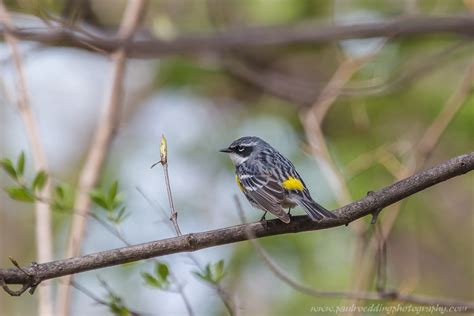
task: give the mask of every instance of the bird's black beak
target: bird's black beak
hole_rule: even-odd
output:
[[[219,151],[225,153],[229,153],[234,152],[229,148],[224,148],[226,149],[222,149]]]

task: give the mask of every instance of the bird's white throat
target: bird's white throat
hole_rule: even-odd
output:
[[[229,156],[235,166],[237,166],[245,162],[248,158],[249,157],[243,157],[235,153],[229,153]]]

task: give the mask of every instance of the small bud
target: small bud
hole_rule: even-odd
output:
[[[167,163],[167,143],[166,139],[164,135],[162,135],[160,146],[160,155],[162,165]]]

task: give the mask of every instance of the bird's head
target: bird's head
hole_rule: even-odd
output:
[[[258,151],[259,145],[263,145],[267,143],[260,138],[247,136],[238,139],[232,142],[228,147],[219,151],[224,153],[228,153],[230,158],[236,167],[237,166],[243,163],[249,159],[253,155]]]

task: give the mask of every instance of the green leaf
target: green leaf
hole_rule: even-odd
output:
[[[56,186],[54,190],[53,201],[51,204],[52,209],[55,211],[65,211],[73,209],[74,199],[74,192],[72,188],[66,184],[61,184]]]
[[[0,160],[0,164],[6,173],[7,172],[12,178],[16,179],[18,178],[17,173],[13,164],[11,160],[7,158],[5,158]]]
[[[43,171],[39,171],[35,177],[32,184],[32,189],[33,191],[37,190],[41,191],[46,183],[47,178],[47,174]]]
[[[142,272],[141,275],[142,277],[146,283],[147,284],[153,287],[160,288],[162,287],[162,283],[161,281],[157,279],[149,273],[145,272]]]
[[[35,199],[32,193],[27,189],[23,187],[9,187],[4,190],[9,194],[9,195],[12,199],[25,202],[33,202],[36,200]]]
[[[213,280],[212,275],[211,268],[211,264],[207,264],[205,268],[205,275],[208,279],[212,281]]]
[[[17,165],[17,172],[19,176],[22,176],[24,172],[25,160],[25,155],[23,151],[22,151],[19,156],[18,158]]]
[[[109,300],[108,305],[110,310],[113,315],[120,316],[130,316],[131,314],[128,308],[123,303],[121,298],[115,295],[111,294],[109,296]]]
[[[56,185],[55,192],[56,194],[59,199],[64,200],[65,196],[65,192],[64,188],[60,185],[58,185],[57,187]]]
[[[117,213],[113,220],[116,224],[119,224],[125,220],[129,215],[130,214],[125,213],[126,207],[122,207]]]
[[[111,210],[106,200],[105,195],[102,190],[98,189],[94,189],[89,192],[89,195],[93,202],[101,207],[106,210]]]
[[[115,198],[114,203],[118,205],[122,203],[125,199],[125,193],[123,192],[121,192],[117,194]]]
[[[167,282],[167,281],[169,274],[169,269],[167,265],[163,263],[157,263],[155,266],[155,271],[156,275],[160,277],[162,281]]]
[[[214,264],[207,264],[203,271],[193,271],[193,274],[202,280],[209,283],[214,284],[218,283],[225,275],[224,264],[224,260],[221,260]]]
[[[114,181],[111,186],[109,190],[108,197],[109,201],[112,202],[115,200],[117,194],[118,186],[118,181]],[[111,202],[110,204],[112,204]]]
[[[203,274],[201,272],[197,271],[192,271],[193,274],[197,277],[203,281],[205,281],[205,282],[213,284],[214,283],[212,279],[211,279],[209,275]]]
[[[225,274],[224,267],[224,260],[220,260],[219,262],[214,265],[214,275],[213,279],[217,282],[218,282],[223,278]]]

